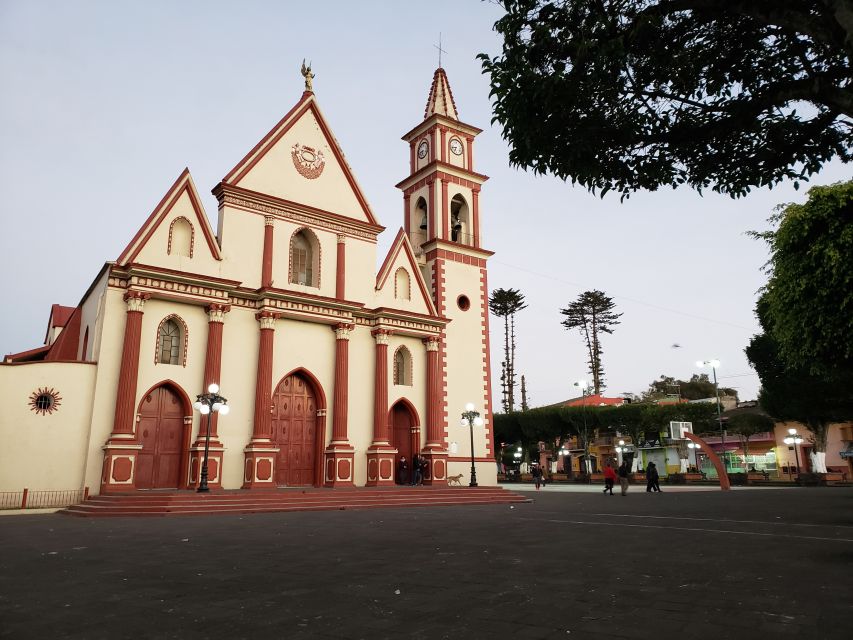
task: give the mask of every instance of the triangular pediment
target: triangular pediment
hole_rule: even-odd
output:
[[[376,290],[376,306],[438,317],[438,315],[422,275],[407,235],[400,229],[377,275]],[[405,270],[405,277],[399,272]]]
[[[224,179],[223,183],[325,211],[364,223],[378,224],[338,144],[318,106],[313,93],[305,92],[302,98],[294,107],[243,159]]]
[[[204,263],[211,264],[221,260],[220,250],[189,171],[186,167],[181,174],[118,258],[117,265],[137,263],[161,266],[175,266],[188,267],[187,261],[194,260],[198,267],[192,270],[199,272]]]

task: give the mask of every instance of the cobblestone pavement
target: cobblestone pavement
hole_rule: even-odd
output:
[[[845,488],[786,489],[721,492],[666,491],[651,495],[634,487],[627,497],[549,490],[536,491],[533,504],[201,517],[79,519],[58,515],[23,515],[0,520],[0,638],[342,638],[493,639],[578,638],[849,638],[853,596],[853,490]]]

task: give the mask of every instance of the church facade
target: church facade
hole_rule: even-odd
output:
[[[191,489],[197,486],[209,427],[209,484],[211,488],[341,487],[393,485],[397,459],[421,454],[428,462],[425,483],[446,484],[449,475],[468,475],[473,454],[479,484],[496,484],[492,437],[488,318],[487,251],[481,245],[480,187],[488,179],[474,170],[474,140],[481,130],[460,121],[444,69],[434,73],[423,120],[402,137],[409,146],[407,177],[396,185],[403,193],[403,223],[377,272],[377,237],[384,229],[366,200],[318,104],[308,74],[302,98],[212,191],[218,200],[218,228],[212,229],[189,171],[184,170],[116,260],[106,263],[75,307],[52,307],[44,346],[5,357],[0,369],[0,491],[90,488],[91,493],[123,493],[148,489]],[[228,401],[229,414],[201,416],[192,401],[214,382]],[[458,420],[467,403],[476,405],[486,423],[472,432]]]

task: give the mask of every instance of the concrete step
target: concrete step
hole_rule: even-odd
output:
[[[531,502],[528,498],[497,487],[455,489],[429,489],[422,491],[418,488],[394,490],[323,490],[252,492],[243,491],[202,494],[187,492],[167,494],[96,496],[81,504],[71,506],[60,512],[67,515],[96,517],[111,516],[142,516],[232,514],[267,512],[331,510],[441,506],[453,506]]]

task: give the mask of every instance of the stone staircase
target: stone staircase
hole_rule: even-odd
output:
[[[63,514],[82,517],[151,516],[187,515],[209,515],[381,508],[399,508],[503,504],[532,502],[529,498],[511,492],[499,487],[454,488],[422,486],[408,487],[334,489],[314,488],[289,488],[266,491],[216,490],[202,494],[192,491],[140,491],[132,494],[95,496],[59,512]]]

